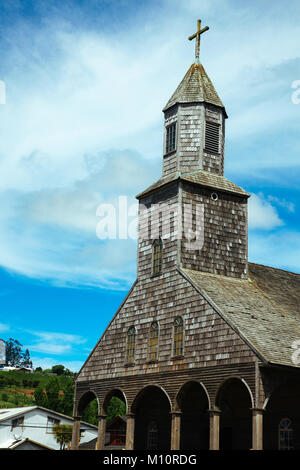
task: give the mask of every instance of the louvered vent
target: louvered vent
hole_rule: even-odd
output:
[[[219,145],[220,125],[209,122],[206,122],[205,146],[205,150],[206,150],[212,153],[219,153]]]

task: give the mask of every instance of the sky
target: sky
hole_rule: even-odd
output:
[[[298,0],[253,0],[247,3],[236,0],[58,0],[0,0],[0,269],[0,338],[17,338],[30,352],[35,367],[47,368],[60,363],[74,371],[79,370],[136,278],[136,240],[131,237],[127,239],[100,240],[95,231],[100,218],[97,209],[101,204],[117,204],[120,196],[127,196],[131,220],[134,221],[135,195],[161,177],[163,138],[163,108],[194,59],[194,45],[186,39],[195,32],[198,18],[211,29],[201,38],[201,60],[226,108],[229,117],[226,123],[225,176],[252,194],[249,203],[249,261],[300,273],[300,235],[299,212],[300,142],[299,138],[300,96],[300,4]]]

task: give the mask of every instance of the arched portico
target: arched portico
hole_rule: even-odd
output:
[[[209,415],[210,401],[209,396],[203,384],[196,381],[189,381],[184,384],[179,391],[176,397],[176,403],[178,408],[181,412],[180,441],[180,450],[200,450],[209,448]]]
[[[153,449],[166,450],[170,450],[171,432],[171,417],[170,413],[171,409],[171,403],[168,395],[160,386],[154,385],[149,385],[142,389],[137,395],[133,402],[131,409],[135,417],[134,448],[136,450]]]
[[[252,413],[251,411],[254,407],[254,400],[249,386],[244,380],[238,377],[230,377],[223,382],[218,388],[215,399],[215,404],[216,408],[219,412],[220,419],[219,424],[219,443],[220,449],[229,450],[233,450],[248,449],[252,448]]]
[[[72,433],[72,437],[71,448],[73,450],[78,450],[80,442],[80,426],[81,420],[83,413],[86,408],[93,400],[97,399],[98,409],[99,413],[99,401],[96,393],[90,390],[83,393],[79,398],[77,404],[74,409],[74,421]]]
[[[299,383],[288,382],[277,387],[269,396],[264,405],[264,450],[300,450],[300,410],[299,405],[300,387]]]

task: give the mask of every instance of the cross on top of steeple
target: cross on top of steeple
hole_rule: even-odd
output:
[[[195,62],[198,63],[199,63],[200,51],[200,38],[201,34],[209,30],[209,28],[208,26],[204,27],[201,31],[201,21],[200,18],[197,22],[197,32],[189,37],[189,38],[187,39],[192,40],[196,37],[195,54]]]

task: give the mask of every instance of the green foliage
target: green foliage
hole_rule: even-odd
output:
[[[19,367],[23,366],[24,367],[32,367],[32,362],[30,358],[30,354],[27,348],[24,353],[22,350],[22,344],[17,340],[9,337],[9,341],[5,341],[6,349],[6,365],[10,366]]]
[[[112,397],[107,408],[107,422],[109,422],[114,418],[117,416],[124,416],[126,412],[126,406],[124,402],[118,398],[116,397]]]
[[[65,374],[65,367],[62,365],[56,365],[52,367],[52,372],[56,374],[57,375],[61,375]]]
[[[53,377],[48,383],[46,386],[47,404],[48,404],[47,408],[60,412],[61,410],[59,393],[60,387],[59,381],[57,377]]]
[[[60,444],[60,450],[65,450],[66,446],[71,442],[72,436],[72,425],[54,425],[53,428],[54,437],[55,437],[57,443]]]
[[[34,397],[36,405],[41,406],[47,408],[47,396],[46,396],[42,387],[38,387],[35,391],[34,393]]]
[[[67,415],[72,416],[73,408],[74,392],[74,388],[71,382],[69,382],[66,386],[63,391],[64,392],[63,397],[61,401],[61,405],[62,413]]]
[[[7,395],[0,402],[0,407],[5,408],[19,406],[37,405],[71,416],[73,411],[73,406],[74,388],[72,384],[72,377],[68,375],[50,376],[40,373],[29,374],[25,372],[17,371],[7,371],[9,372],[0,371],[0,391]],[[23,389],[34,389],[34,396],[26,396]]]
[[[82,414],[82,421],[84,421],[94,425],[98,425],[98,403],[96,398],[93,400],[92,400],[84,410]]]

